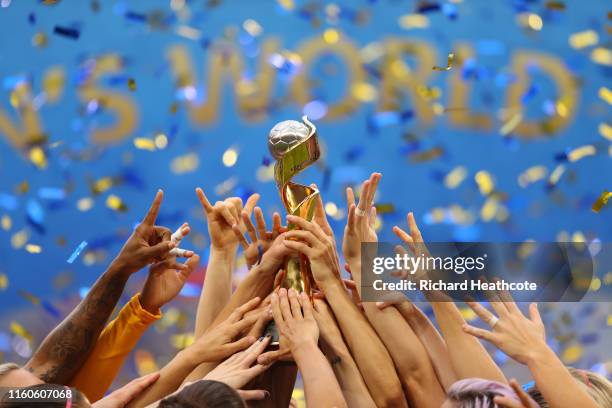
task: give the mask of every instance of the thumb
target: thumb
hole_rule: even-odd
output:
[[[266,390],[236,390],[242,399],[246,401],[251,400],[262,400],[268,397],[271,394]]]
[[[185,279],[199,266],[200,256],[196,254],[195,254],[184,263],[188,267],[184,270],[179,271],[184,277]]]

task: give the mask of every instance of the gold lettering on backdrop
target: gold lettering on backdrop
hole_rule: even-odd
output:
[[[385,60],[382,65],[381,80],[381,91],[378,109],[382,111],[393,111],[400,110],[401,93],[408,93],[411,98],[416,116],[424,125],[431,125],[433,121],[433,111],[427,100],[417,92],[417,87],[427,84],[428,79],[432,73],[431,67],[436,64],[434,51],[426,42],[394,38],[385,41],[386,51]],[[415,57],[419,65],[414,72],[403,60],[406,55]]]
[[[523,120],[513,131],[516,135],[528,138],[536,138],[543,134],[553,134],[566,127],[575,113],[579,95],[573,78],[565,68],[563,62],[554,56],[538,52],[518,51],[513,55],[512,64],[512,71],[517,77],[516,82],[507,89],[506,106],[508,118],[520,113],[524,115],[521,99],[529,87],[529,76],[527,70],[528,65],[534,65],[550,76],[556,84],[558,98],[555,104],[555,114],[543,120],[533,121]]]
[[[12,145],[20,149],[45,141],[47,137],[44,132],[37,109],[34,106],[34,102],[30,85],[28,81],[24,81],[16,86],[12,91],[10,95],[10,103],[18,113],[21,124],[13,123],[6,112],[0,108],[0,134],[4,134]],[[51,103],[57,102],[63,94],[65,73],[63,68],[58,66],[53,66],[47,70],[43,78],[43,90],[45,94],[45,103]]]
[[[199,93],[203,93],[203,100],[196,98],[187,102],[191,121],[197,125],[204,125],[212,123],[218,119],[218,111],[222,103],[222,94],[226,76],[231,77],[240,113],[252,120],[257,120],[265,117],[275,83],[276,75],[275,69],[268,61],[270,56],[279,49],[279,44],[276,39],[270,38],[263,42],[259,60],[258,74],[252,79],[244,78],[245,66],[241,51],[233,44],[220,42],[210,47],[208,59],[207,75],[203,86],[198,86],[191,59],[185,47],[181,46],[172,46],[167,54],[174,72],[178,88],[192,87]]]
[[[309,66],[320,56],[327,53],[332,53],[336,54],[344,60],[347,69],[349,73],[345,92],[343,98],[333,104],[329,104],[327,113],[324,119],[333,119],[341,117],[351,113],[358,108],[359,102],[351,91],[353,84],[365,81],[365,72],[362,66],[358,49],[341,35],[338,42],[330,43],[326,42],[322,37],[317,37],[308,41],[295,52],[302,57],[303,64],[299,73],[294,77],[291,89],[292,97],[299,106],[303,106],[312,100],[309,83],[308,72]]]
[[[485,130],[490,130],[493,126],[493,120],[489,115],[482,113],[476,113],[469,108],[470,104],[470,93],[471,87],[469,79],[465,80],[462,79],[462,67],[466,60],[473,57],[473,51],[469,44],[463,43],[458,43],[453,48],[457,62],[448,79],[449,97],[447,104],[449,120],[452,125],[459,128],[473,128]]]
[[[81,87],[78,92],[80,99],[86,103],[92,100],[96,100],[106,111],[114,111],[117,116],[114,126],[106,128],[92,130],[91,139],[94,143],[103,144],[108,144],[118,142],[131,135],[138,123],[138,109],[130,97],[118,92],[111,91],[100,88],[96,85],[98,79],[107,74],[116,73],[122,71],[122,62],[119,56],[113,54],[109,54],[97,58],[95,62],[95,66],[91,75]]]
[[[270,56],[279,50],[279,42],[272,37],[262,43],[254,79],[245,77],[246,63],[238,46],[221,42],[211,48],[208,55],[206,75],[198,86],[189,54],[185,47],[180,45],[172,46],[167,53],[179,88],[192,87],[197,97],[187,100],[191,122],[196,125],[212,124],[218,118],[226,76],[231,78],[240,114],[250,121],[264,118],[275,90],[276,70],[269,62]],[[521,120],[512,133],[528,139],[557,133],[568,125],[575,115],[579,96],[579,91],[571,74],[560,59],[540,52],[518,51],[513,56],[511,69],[518,79],[507,88],[505,118],[524,117],[522,98],[529,89],[529,65],[537,66],[543,74],[551,78],[558,89],[554,115],[540,120]],[[425,42],[398,38],[385,40],[385,53],[381,67],[381,79],[377,109],[381,111],[400,110],[404,95],[408,95],[417,120],[426,125],[432,125],[434,113],[428,100],[418,92],[418,87],[425,85],[434,73],[430,68],[436,64],[435,49]],[[366,77],[358,49],[343,35],[335,42],[327,42],[319,36],[306,42],[297,50],[303,61],[302,70],[294,77],[290,90],[292,97],[300,107],[311,101],[308,67],[324,53],[337,54],[344,62],[349,73],[346,85],[348,89],[340,100],[328,106],[327,119],[336,119],[354,111],[360,103],[351,90],[354,85],[365,81]],[[127,94],[100,88],[96,82],[104,75],[120,72],[123,68],[120,56],[110,54],[97,58],[93,73],[78,90],[78,97],[85,102],[96,100],[104,109],[115,112],[116,122],[111,127],[93,130],[91,138],[94,143],[107,144],[120,141],[131,135],[138,124],[138,107]],[[0,107],[0,133],[14,146],[21,149],[43,142],[47,139],[35,101],[42,100],[34,96],[30,83],[24,80],[11,90],[9,102],[16,112],[14,116]],[[446,104],[451,126],[489,130],[493,125],[491,116],[468,110],[472,85],[461,78],[461,66],[465,60],[472,57],[473,51],[469,44],[459,43],[453,48],[458,64],[448,74],[448,99]],[[43,77],[43,104],[57,103],[64,93],[65,72],[63,67],[50,67]],[[417,61],[416,68],[411,68],[404,59],[411,58]],[[202,90],[199,99],[196,94]]]

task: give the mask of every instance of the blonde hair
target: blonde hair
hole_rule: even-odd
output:
[[[14,363],[6,363],[0,365],[0,379],[12,371],[20,368],[20,366]]]
[[[601,375],[591,371],[578,369],[571,367],[567,367],[570,373],[580,384],[583,390],[588,393],[599,406],[603,408],[612,408],[612,384],[608,379]],[[542,408],[549,408],[548,404],[543,397],[538,389],[535,387],[529,390],[530,395]]]

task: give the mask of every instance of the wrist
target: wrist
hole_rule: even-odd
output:
[[[141,308],[153,315],[156,315],[160,313],[160,310],[163,305],[164,304],[160,304],[150,301],[146,295],[144,297],[142,293],[141,293],[138,298]]]
[[[236,253],[237,253],[238,245],[236,244],[221,246],[216,245],[212,242],[210,247],[211,255],[214,253],[220,256],[231,258],[235,257]]]
[[[528,354],[524,357],[524,362],[532,372],[535,368],[552,359],[557,359],[556,354],[549,348],[544,341],[536,346],[529,349]]]
[[[309,339],[300,342],[292,347],[292,354],[296,362],[301,359],[312,357],[312,353],[319,350],[316,342]]]
[[[107,269],[107,273],[113,276],[122,276],[120,277],[128,278],[132,273],[127,266],[127,265],[121,258],[121,256],[117,256],[111,263]]]

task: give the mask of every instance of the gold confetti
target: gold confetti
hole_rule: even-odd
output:
[[[32,38],[32,45],[36,47],[42,48],[46,46],[48,42],[48,38],[46,34],[41,32],[34,34]]]
[[[581,357],[583,353],[583,348],[579,345],[573,345],[568,347],[563,351],[562,356],[562,360],[567,364],[572,364],[578,361]]]
[[[175,114],[177,111],[179,106],[177,102],[173,102],[170,107],[170,113]]]
[[[398,22],[399,26],[404,29],[416,29],[425,28],[429,27],[429,21],[428,17],[422,14],[407,14],[399,17]]]
[[[540,31],[543,27],[543,22],[542,18],[538,15],[534,13],[520,13],[517,17],[518,23],[522,26],[530,29],[536,31]]]
[[[166,135],[162,133],[160,133],[155,136],[154,140],[155,146],[157,149],[161,150],[166,148],[168,144],[168,139]]]
[[[478,186],[480,193],[484,196],[490,194],[493,190],[495,185],[493,179],[493,178],[489,172],[482,170],[475,173],[475,180]]]
[[[6,290],[9,284],[9,280],[8,276],[4,273],[0,272],[0,290]]]
[[[452,170],[445,176],[444,181],[445,186],[450,189],[454,189],[458,187],[465,179],[467,175],[467,169],[462,166],[458,166]]]
[[[477,319],[477,315],[475,313],[471,308],[467,307],[461,307],[459,310],[463,318],[466,322],[471,322],[476,320]]]
[[[244,30],[250,34],[251,36],[256,37],[260,35],[263,31],[263,29],[260,24],[256,21],[252,19],[248,19],[243,22],[243,26]]]
[[[441,147],[435,147],[428,150],[412,153],[409,157],[411,162],[417,163],[430,161],[436,159],[444,154],[444,149]]]
[[[601,65],[612,66],[612,51],[602,47],[597,47],[591,51],[590,57],[592,61],[596,63]]]
[[[13,248],[18,249],[22,248],[26,243],[29,238],[29,232],[25,229],[23,229],[19,231],[12,235],[11,240],[11,244]]]
[[[12,227],[12,220],[10,216],[5,214],[5,215],[2,216],[0,223],[4,231],[9,231]]]
[[[599,97],[610,105],[612,105],[612,91],[606,87],[602,86],[601,88],[600,86],[598,93]]]
[[[93,195],[97,195],[103,193],[108,190],[113,186],[113,179],[110,177],[104,177],[92,183],[90,187],[91,190]]]
[[[594,146],[590,145],[586,145],[576,148],[569,152],[567,156],[569,161],[571,162],[575,162],[583,158],[588,156],[592,156],[596,154],[596,150]]]
[[[80,199],[77,201],[77,209],[80,211],[85,212],[89,210],[93,207],[94,203],[93,199],[89,197],[85,197]]]
[[[133,92],[136,91],[136,82],[133,78],[129,78],[128,81],[128,86],[129,90]]]
[[[185,155],[176,157],[171,161],[170,166],[171,171],[176,174],[183,174],[195,171],[199,165],[199,159],[197,154],[193,153],[190,153]]]
[[[600,123],[598,127],[598,130],[600,135],[608,140],[612,141],[612,126],[611,126],[606,123]]]
[[[225,167],[232,167],[236,164],[238,157],[239,154],[237,149],[233,147],[229,147],[224,153],[222,157],[222,161]]]
[[[42,247],[38,245],[29,243],[25,246],[25,250],[30,253],[35,254],[41,253],[42,251]]]
[[[338,42],[340,37],[340,35],[338,31],[334,29],[327,29],[323,34],[323,38],[326,43],[330,44],[334,44]]]
[[[448,54],[447,59],[447,66],[445,67],[435,66],[431,69],[438,71],[448,71],[452,68],[454,60],[454,52],[453,54],[452,52]]]
[[[538,181],[546,177],[548,172],[545,166],[532,166],[519,175],[518,180],[518,184],[523,188],[527,187],[528,185]]]
[[[559,164],[553,171],[550,175],[548,182],[551,185],[556,185],[558,182],[560,178],[564,173],[565,171],[565,167],[563,164]]]
[[[26,180],[24,180],[17,186],[15,190],[16,190],[17,194],[24,194],[28,192],[29,190],[29,182]]]
[[[37,296],[31,293],[24,290],[18,290],[17,292],[19,296],[20,296],[29,302],[34,305],[39,305],[40,303],[40,298]]]
[[[29,158],[32,163],[37,167],[40,169],[45,169],[47,166],[47,160],[46,155],[44,151],[41,147],[37,146],[30,148],[29,154]]]
[[[127,211],[127,207],[119,197],[113,194],[112,194],[107,197],[106,204],[107,207],[115,211],[123,212]]]
[[[47,98],[48,103],[54,102],[60,99],[65,85],[65,74],[63,69],[58,67],[52,67],[46,74],[43,80],[42,86]]]
[[[141,137],[136,137],[133,141],[134,146],[137,148],[142,150],[155,151],[156,149],[155,141],[150,139]]]
[[[579,32],[570,35],[568,41],[570,46],[575,49],[580,49],[592,46],[598,43],[599,39],[597,32],[593,30],[587,30]]]
[[[353,97],[361,102],[370,102],[376,99],[378,94],[377,88],[372,85],[366,82],[358,82],[351,86],[351,90]]]
[[[501,135],[505,136],[511,133],[519,124],[522,120],[522,113],[519,112],[515,114],[501,127],[500,132]]]
[[[592,211],[596,213],[599,213],[603,207],[607,204],[609,200],[612,196],[612,192],[608,191],[609,190],[604,190],[599,197],[593,204],[592,207]]]
[[[15,321],[11,321],[10,326],[10,330],[14,335],[19,336],[29,341],[32,341],[33,337],[21,324]]]

